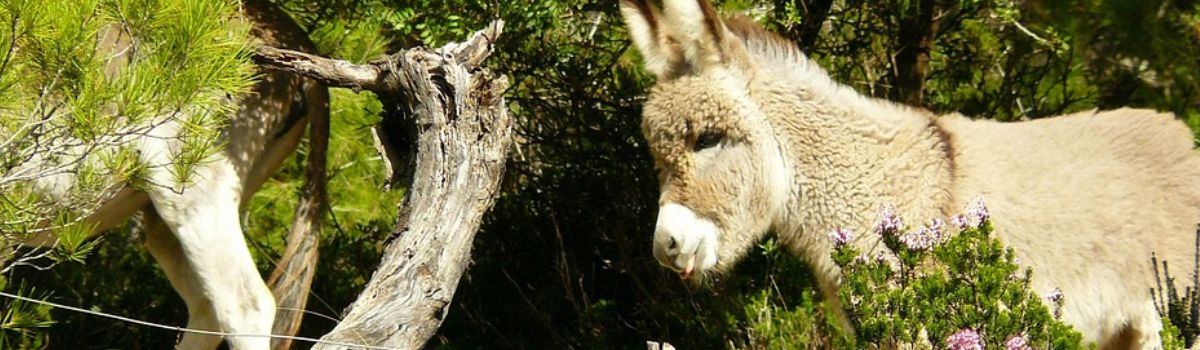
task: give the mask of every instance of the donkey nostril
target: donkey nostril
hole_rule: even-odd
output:
[[[669,242],[668,249],[675,249],[677,246],[677,240],[673,237],[671,237]]]

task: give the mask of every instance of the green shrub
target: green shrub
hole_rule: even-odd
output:
[[[1156,309],[1162,319],[1163,329],[1160,333],[1163,343],[1163,349],[1189,349],[1195,342],[1200,331],[1200,229],[1198,227],[1196,241],[1196,253],[1193,257],[1192,284],[1181,293],[1177,290],[1175,278],[1171,276],[1168,261],[1160,261],[1157,257],[1152,255],[1151,262],[1155,272],[1156,286],[1150,290]]]
[[[842,268],[843,278],[839,297],[846,309],[859,348],[915,344],[938,349],[975,349],[974,344],[996,347],[1003,345],[1010,349],[1028,349],[1018,343],[1041,349],[1081,349],[1081,335],[1059,320],[1063,296],[1056,290],[1045,299],[1056,308],[1053,312],[1029,287],[1033,271],[1019,268],[1014,262],[1014,249],[1004,247],[991,235],[992,229],[983,201],[977,201],[966,216],[958,215],[951,220],[959,231],[954,235],[944,221],[937,219],[914,230],[906,230],[892,210],[886,208],[875,231],[881,235],[886,250],[867,257],[848,242],[850,234],[841,229],[829,235],[835,242],[834,260]]]

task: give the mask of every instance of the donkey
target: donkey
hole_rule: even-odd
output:
[[[188,307],[188,328],[241,334],[270,335],[275,317],[275,300],[253,262],[240,226],[239,209],[296,148],[309,121],[328,117],[328,93],[325,87],[312,80],[277,71],[262,70],[258,81],[247,95],[237,97],[241,107],[222,132],[226,145],[224,150],[197,166],[195,180],[181,191],[172,190],[175,181],[167,166],[150,166],[148,178],[155,183],[167,185],[137,189],[127,184],[86,218],[98,234],[124,222],[140,210],[145,234],[145,244]],[[266,0],[247,0],[243,5],[243,21],[250,25],[252,34],[260,44],[311,52],[316,49],[303,30],[279,9]],[[133,143],[151,165],[171,164],[165,152],[176,141],[171,137],[179,125],[165,123],[142,135]],[[185,333],[177,347],[181,349],[215,349],[222,337]],[[35,185],[54,197],[69,188],[73,179],[60,176],[37,179]],[[260,337],[232,337],[225,339],[231,349],[269,349],[270,338]],[[33,237],[31,244],[53,242],[53,236]],[[117,47],[129,44],[111,43]]]
[[[825,299],[836,303],[839,271],[830,256],[832,246],[825,233],[843,226],[868,237],[852,244],[868,252],[880,238],[870,229],[883,205],[896,205],[898,214],[912,218],[947,217],[976,196],[983,196],[990,206],[997,238],[1015,249],[1021,265],[1034,269],[1032,289],[1044,293],[1059,287],[1066,296],[1062,318],[1083,333],[1085,342],[1118,349],[1160,347],[1160,321],[1149,292],[1154,283],[1151,253],[1169,261],[1190,262],[1194,225],[1200,218],[1200,166],[1188,128],[1168,114],[1145,110],[1092,111],[1016,124],[972,120],[957,114],[941,115],[864,96],[838,83],[790,42],[742,17],[721,18],[707,0],[666,0],[662,10],[644,0],[622,0],[619,5],[633,42],[643,56],[645,68],[659,79],[644,105],[642,130],[659,174],[661,194],[652,252],[659,263],[687,277],[727,272],[766,232],[775,232],[783,246],[810,263]]]

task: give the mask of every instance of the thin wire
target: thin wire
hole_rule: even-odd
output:
[[[325,344],[373,350],[397,350],[398,348],[357,344],[303,337],[268,334],[245,334],[193,329],[182,327],[165,325],[96,311],[20,296],[0,291],[0,296],[8,298],[52,307],[116,320],[139,325],[175,331],[215,336],[230,337],[247,337],[281,339],[309,342],[319,344]]]
[[[295,308],[279,307],[277,305],[276,309],[277,311],[300,312],[306,314],[320,317],[334,322],[335,323],[340,323],[341,321],[340,319],[330,316],[316,312],[308,310]]]

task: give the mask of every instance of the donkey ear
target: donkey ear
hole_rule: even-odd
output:
[[[664,0],[665,19],[669,28],[677,36],[686,61],[695,68],[702,70],[716,64],[727,63],[731,59],[738,55],[736,48],[737,40],[728,40],[733,35],[728,30],[710,0]]]
[[[662,17],[657,9],[647,0],[620,0],[620,11],[626,23],[633,42],[643,57],[645,66],[648,71],[660,77],[667,75],[677,67],[683,64],[683,56],[675,40],[670,37],[661,21]]]

